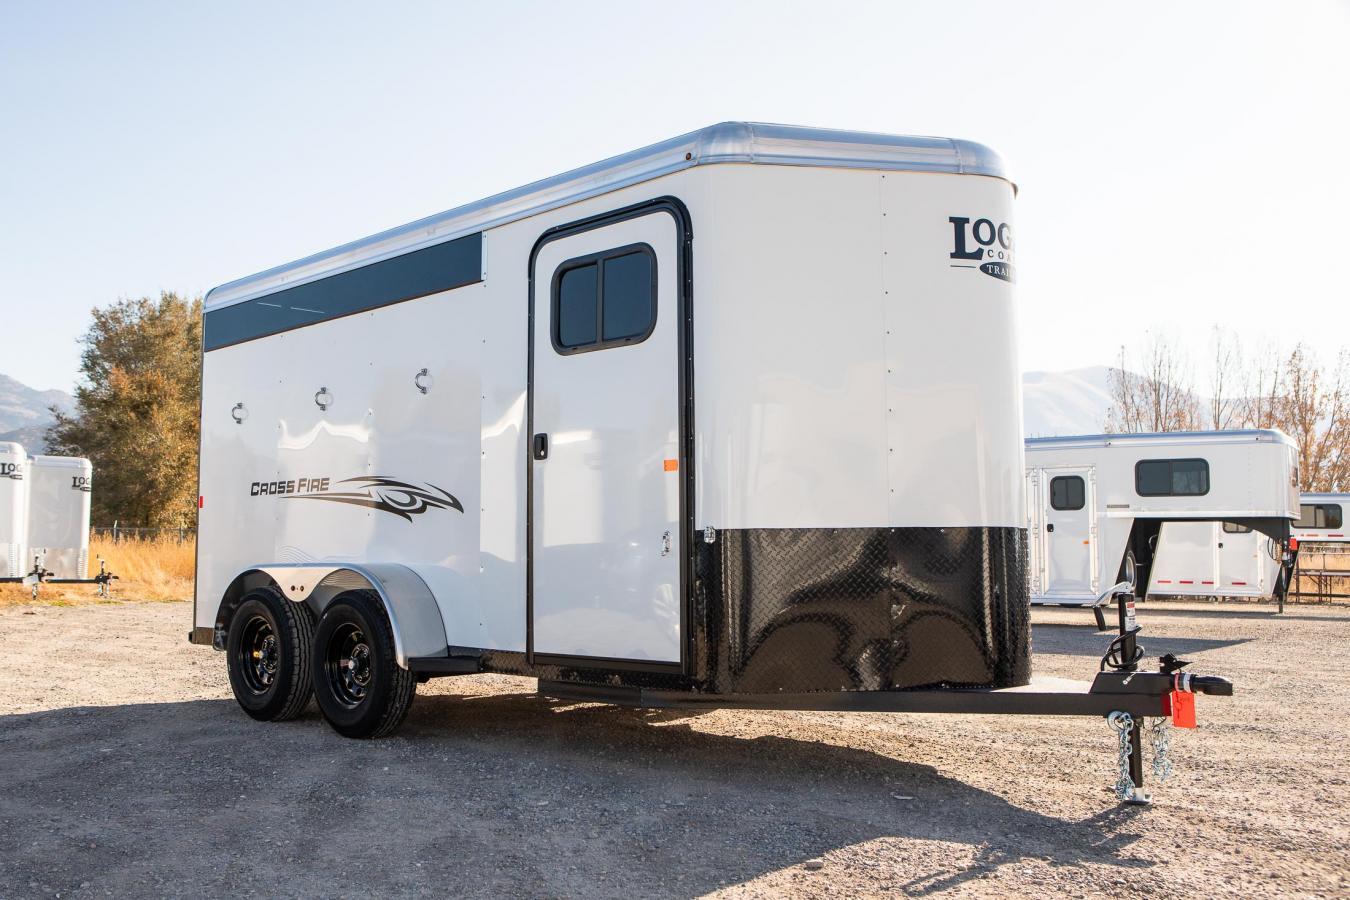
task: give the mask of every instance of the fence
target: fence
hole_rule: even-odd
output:
[[[145,540],[150,541],[163,539],[176,541],[180,543],[196,540],[196,527],[174,528],[158,528],[122,526],[115,522],[112,526],[95,526],[91,528],[91,537],[109,539],[115,543],[124,540]]]
[[[1289,599],[1319,602],[1350,599],[1350,545],[1303,543],[1299,552],[1297,568],[1291,586]]]

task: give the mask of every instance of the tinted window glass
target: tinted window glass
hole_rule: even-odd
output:
[[[1136,492],[1142,496],[1196,496],[1209,493],[1209,464],[1203,459],[1180,459],[1176,460],[1155,460],[1141,461],[1136,464]]]
[[[605,341],[642,336],[652,327],[655,297],[652,281],[651,259],[646,252],[635,252],[603,260],[603,337]]]
[[[1223,522],[1223,531],[1227,533],[1236,534],[1241,534],[1250,533],[1251,529],[1248,527],[1233,523],[1227,522]]]
[[[1085,482],[1080,476],[1059,476],[1052,479],[1050,483],[1051,501],[1052,508],[1058,510],[1078,510],[1083,508],[1085,504]]]
[[[564,347],[577,347],[595,342],[597,338],[598,306],[598,264],[592,263],[565,271],[559,281],[557,311],[557,342]]]
[[[1300,509],[1302,515],[1294,522],[1295,527],[1307,529],[1338,529],[1342,527],[1342,509],[1340,505],[1334,504],[1303,504]]]

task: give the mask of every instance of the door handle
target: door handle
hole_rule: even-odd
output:
[[[1054,532],[1054,523],[1048,523],[1046,527],[1047,528],[1047,532],[1052,533]]]
[[[532,452],[534,460],[546,460],[548,456],[548,435],[545,433],[539,433],[534,435]]]

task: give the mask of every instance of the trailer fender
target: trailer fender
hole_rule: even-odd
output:
[[[448,652],[444,622],[434,596],[419,575],[407,566],[393,563],[343,563],[321,564],[270,563],[249,567],[233,579],[220,604],[215,629],[219,645],[232,614],[247,593],[258,588],[271,586],[286,598],[309,606],[317,616],[340,594],[353,590],[371,590],[377,594],[389,619],[394,640],[396,663],[406,669],[409,657],[446,656]]]

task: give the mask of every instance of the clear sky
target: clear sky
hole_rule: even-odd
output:
[[[1255,3],[767,3],[301,3],[49,3],[0,0],[0,371],[33,386],[71,388],[89,307],[165,289],[192,292],[441,210],[717,121],[742,119],[967,138],[987,143],[1004,155],[1021,190],[1017,206],[1023,368],[1056,370],[1111,363],[1120,344],[1136,344],[1146,331],[1165,333],[1201,354],[1216,322],[1251,343],[1304,341],[1328,358],[1350,341],[1350,5],[1345,2]]]

